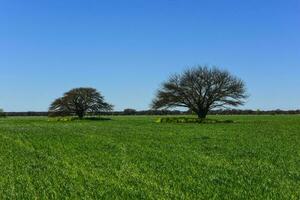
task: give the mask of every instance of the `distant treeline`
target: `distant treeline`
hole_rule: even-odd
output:
[[[271,110],[267,111],[257,110],[243,110],[234,109],[230,110],[213,110],[208,113],[211,115],[269,115],[288,114],[300,114],[300,110]],[[104,112],[100,113],[90,113],[90,115],[189,115],[194,113],[187,111],[172,110],[174,111],[168,110],[151,110],[137,111],[133,109],[126,109],[123,111]],[[37,112],[32,111],[28,112],[7,112],[3,113],[4,115],[9,116],[49,116],[50,112]]]

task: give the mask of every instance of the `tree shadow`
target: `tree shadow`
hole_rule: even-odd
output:
[[[88,117],[90,116],[82,118],[76,117],[53,117],[48,119],[49,122],[64,122],[81,121],[107,121],[112,120],[111,118],[107,118],[98,116],[94,117]]]
[[[211,124],[228,123],[234,123],[234,121],[232,120],[227,120],[209,119],[194,118],[184,117],[162,117],[164,118],[160,118],[155,122],[160,123],[190,123],[207,124]]]
[[[87,117],[80,119],[79,118],[76,120],[90,121],[106,121],[113,120],[111,118],[99,117]]]

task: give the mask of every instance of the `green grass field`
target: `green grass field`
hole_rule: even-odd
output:
[[[46,118],[6,118],[0,119],[0,199],[289,199],[300,199],[300,116],[218,116],[213,118],[235,120],[237,123],[221,124],[159,124],[154,121],[159,117],[113,117],[111,121],[92,121],[48,122]]]

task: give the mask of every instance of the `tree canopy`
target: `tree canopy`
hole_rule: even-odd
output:
[[[236,106],[243,105],[246,98],[247,98],[245,85],[242,80],[230,74],[228,71],[219,69],[215,67],[211,68],[204,66],[199,66],[185,70],[182,74],[175,74],[162,84],[162,86],[158,91],[156,97],[152,103],[152,109],[162,109],[176,107],[184,107],[189,109],[197,114],[199,118],[205,118],[207,114],[211,109],[229,106]]]
[[[82,118],[88,113],[99,113],[103,111],[111,111],[113,108],[113,106],[105,101],[103,96],[96,89],[92,88],[76,88],[67,92],[61,97],[57,99],[50,105],[49,112],[50,113],[55,116],[60,115],[76,115],[80,118]]]

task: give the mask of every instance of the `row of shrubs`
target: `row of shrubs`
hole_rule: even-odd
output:
[[[286,110],[288,111],[280,110],[263,111],[257,110],[238,110],[232,109],[234,110],[213,110],[208,113],[210,115],[269,115],[290,114],[300,114],[300,110]],[[195,114],[187,110],[186,112],[175,110],[172,111],[168,110],[153,110],[137,111],[133,109],[125,109],[124,111],[104,112],[99,113],[95,113],[93,114],[100,115],[188,115]],[[15,116],[51,116],[51,113],[47,112],[9,112],[3,113],[5,112],[0,113],[0,115]]]
[[[203,119],[188,117],[166,117],[162,118],[159,118],[155,121],[158,123],[198,123],[207,124],[226,123],[231,123],[235,122],[231,120],[226,120],[208,119]],[[78,120],[95,121],[111,120],[110,118],[96,117],[86,117],[82,119],[80,119],[77,117],[55,117],[47,119],[50,122],[69,122]]]

